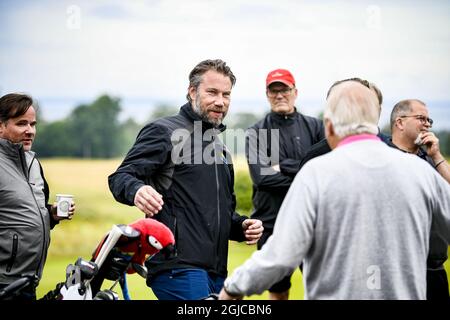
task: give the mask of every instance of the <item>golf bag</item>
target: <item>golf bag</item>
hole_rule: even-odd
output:
[[[150,259],[155,254],[161,251],[168,260],[175,255],[175,241],[172,232],[163,224],[153,219],[140,219],[128,225],[117,224],[104,236],[94,251],[90,260],[78,258],[74,264],[69,264],[66,269],[66,278],[65,282],[58,283],[55,289],[47,293],[41,300],[118,300],[119,296],[113,289],[118,282],[125,300],[130,299],[126,278],[126,274],[131,274],[136,272],[143,277],[147,278],[147,270],[144,264],[145,260]],[[14,282],[0,291],[0,300],[13,298],[22,289],[36,280],[35,277],[27,276]],[[115,281],[109,289],[100,290],[105,279]]]

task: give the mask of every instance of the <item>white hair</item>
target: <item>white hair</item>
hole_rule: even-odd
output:
[[[354,81],[349,81],[340,84],[333,88],[327,101],[324,114],[324,118],[329,120],[333,125],[335,134],[341,138],[351,135],[366,133],[374,134],[378,134],[379,104],[376,97],[370,89]]]

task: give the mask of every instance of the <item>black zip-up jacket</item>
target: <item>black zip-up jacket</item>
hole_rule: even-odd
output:
[[[150,185],[163,195],[164,207],[154,218],[168,226],[174,234],[176,243],[177,257],[167,261],[159,253],[146,262],[150,277],[159,271],[183,267],[198,267],[226,277],[227,272],[228,240],[245,241],[242,223],[247,217],[238,215],[235,211],[236,203],[234,191],[234,171],[225,147],[217,136],[226,127],[213,128],[211,124],[202,122],[189,103],[181,107],[180,112],[174,116],[159,119],[145,126],[139,133],[135,143],[116,172],[109,176],[109,187],[116,200],[127,205],[133,205],[136,191],[144,185]]]
[[[332,150],[327,141],[326,138],[325,138],[311,146],[311,148],[307,151],[305,156],[302,160],[300,164],[300,169],[310,160],[316,157],[320,156],[329,152]],[[383,142],[389,145],[390,137],[379,130],[379,132],[377,135]]]
[[[296,111],[288,115],[283,115],[273,112],[268,113],[265,117],[247,130],[246,149],[247,162],[249,163],[250,174],[253,182],[253,192],[252,199],[254,209],[251,216],[253,218],[262,220],[265,230],[269,231],[273,228],[277,215],[286,194],[296,174],[299,170],[301,161],[312,145],[324,138],[324,130],[322,120],[304,115]],[[272,158],[271,150],[274,144],[271,140],[271,129],[279,129],[279,146],[278,163],[273,163]],[[271,174],[267,174],[267,170],[271,167],[278,164],[280,167],[280,172],[271,169]],[[253,139],[249,138],[249,131],[256,132],[258,139]],[[268,134],[258,135],[260,129],[266,129]],[[262,143],[261,138],[267,137],[267,142]],[[255,151],[258,152],[257,157]]]

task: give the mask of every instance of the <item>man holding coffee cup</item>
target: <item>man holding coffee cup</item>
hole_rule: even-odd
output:
[[[50,230],[63,219],[71,219],[75,210],[75,203],[71,200],[64,217],[57,215],[57,204],[48,204],[49,196],[49,189],[40,164],[31,148],[36,134],[36,113],[32,98],[28,95],[11,93],[0,98],[0,173],[0,228],[0,290],[4,287],[25,275],[37,275],[38,282],[41,277],[50,241]],[[38,283],[34,283],[23,290],[17,298],[31,300],[36,299],[36,288]]]

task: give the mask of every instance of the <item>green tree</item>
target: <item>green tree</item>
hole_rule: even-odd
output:
[[[226,123],[228,128],[237,129],[242,129],[246,130],[246,129],[254,124],[262,118],[262,116],[257,115],[257,114],[245,112],[240,112],[233,114],[229,114],[225,120]]]
[[[131,135],[134,139],[139,129],[137,124],[132,122],[120,123],[118,117],[121,110],[120,99],[112,97],[108,95],[102,95],[90,104],[85,104],[77,106],[66,119],[54,122],[46,122],[38,117],[38,125],[37,129],[38,135],[33,148],[40,156],[45,157],[66,156],[71,157],[94,158],[107,158],[116,157],[124,154],[126,146],[130,146]]]
[[[443,130],[445,131],[439,131],[435,133],[439,140],[440,150],[443,155],[449,157],[450,155],[450,131],[449,131]]]
[[[129,118],[120,125],[120,130],[122,134],[122,141],[121,145],[120,152],[121,155],[125,155],[134,143],[136,139],[137,135],[142,127],[142,126],[135,121],[131,118]]]
[[[76,147],[75,156],[86,158],[110,158],[120,155],[122,138],[118,116],[121,110],[120,103],[120,99],[111,97],[107,95],[102,95],[89,105],[81,105],[75,108],[69,117],[69,129],[73,135],[74,143]]]
[[[58,121],[47,123],[38,122],[37,129],[37,138],[33,145],[33,150],[35,150],[40,157],[67,156],[73,156],[75,152],[75,147],[71,133],[68,129],[67,120],[61,120],[63,121]]]
[[[149,120],[152,121],[156,119],[168,116],[176,115],[179,111],[178,107],[175,107],[168,104],[163,103],[156,106],[150,115]]]

